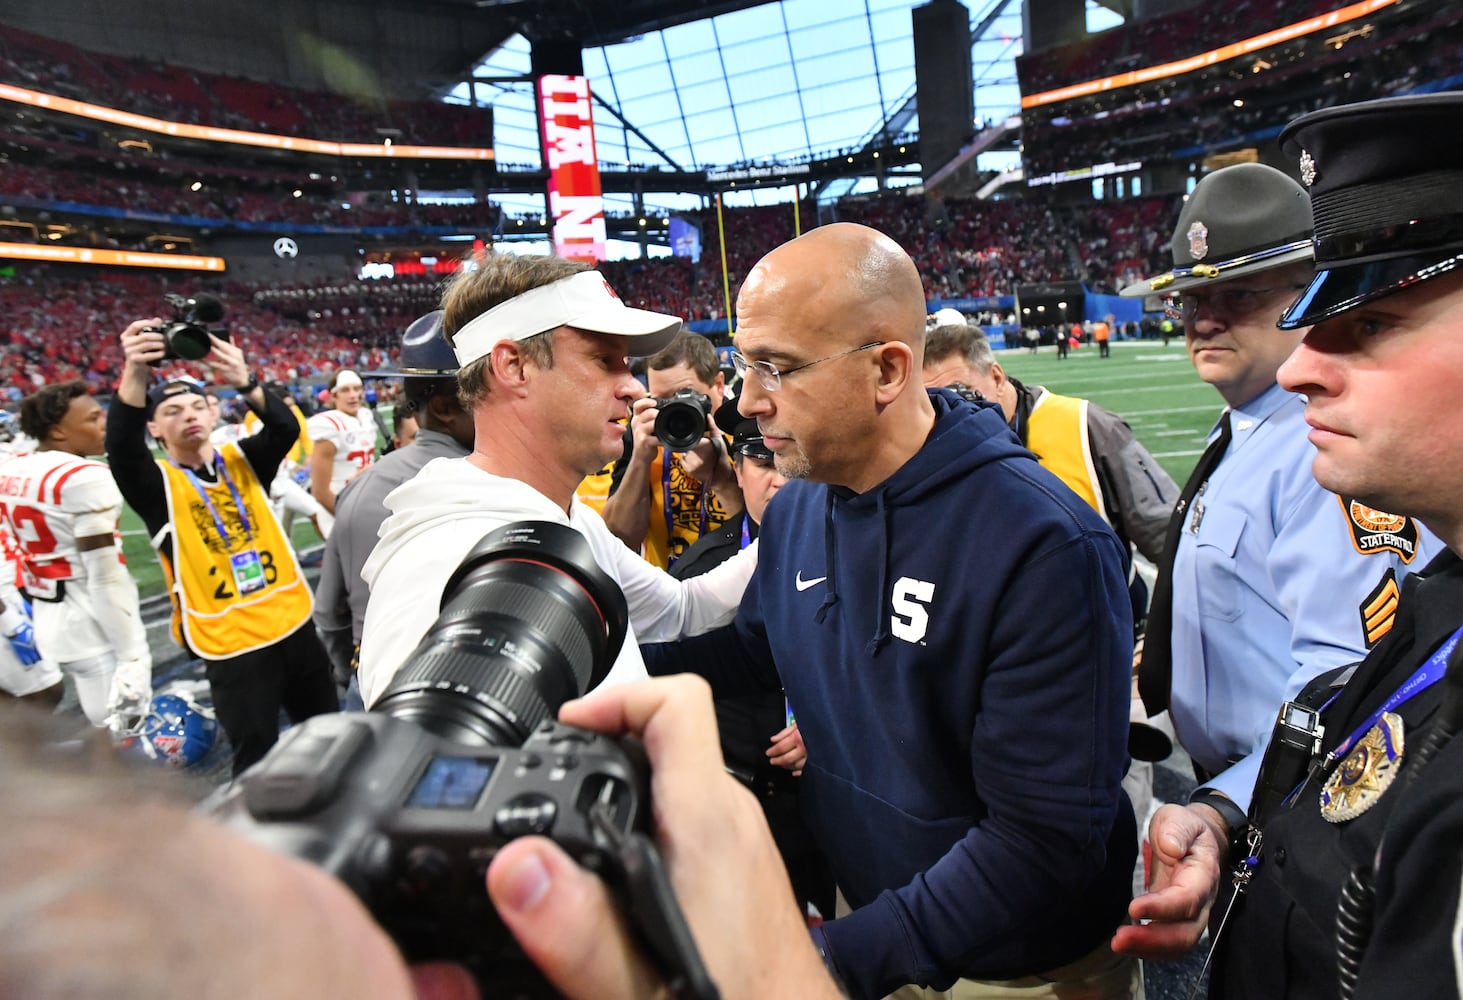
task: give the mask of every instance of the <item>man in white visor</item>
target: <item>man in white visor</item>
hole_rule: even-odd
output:
[[[628,357],[653,354],[669,343],[680,327],[680,318],[626,307],[599,273],[576,261],[488,253],[457,274],[443,294],[443,332],[459,360],[459,392],[474,416],[474,451],[464,459],[436,459],[386,498],[389,515],[362,574],[371,590],[361,641],[359,679],[365,704],[372,705],[387,691],[439,614],[446,584],[465,556],[491,530],[517,521],[547,521],[570,526],[586,539],[599,567],[623,590],[630,627],[604,684],[646,677],[637,643],[670,641],[730,623],[757,558],[755,545],[707,575],[682,582],[646,562],[610,533],[600,516],[574,496],[580,481],[622,453],[623,424],[630,402],[645,393],[628,369]]]

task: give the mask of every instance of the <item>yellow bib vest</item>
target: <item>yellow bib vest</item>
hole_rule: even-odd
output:
[[[1046,391],[1028,415],[1026,447],[1038,456],[1041,465],[1058,477],[1106,520],[1105,507],[1090,449],[1090,441],[1087,429],[1087,400],[1059,395]]]
[[[161,559],[174,605],[173,637],[202,658],[218,660],[251,652],[284,638],[309,621],[314,601],[294,554],[245,455],[232,442],[217,449],[227,476],[212,484],[192,476],[165,460],[158,460],[164,476],[172,540],[172,560]],[[248,532],[235,499],[235,491],[247,514]],[[214,512],[224,528],[222,536]]]

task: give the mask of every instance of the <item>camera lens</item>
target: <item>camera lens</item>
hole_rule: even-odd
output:
[[[707,428],[707,411],[695,402],[678,399],[672,399],[661,404],[654,426],[655,435],[665,447],[672,451],[687,451],[694,447],[701,439]]]
[[[540,723],[555,717],[560,705],[597,685],[608,673],[624,641],[628,618],[624,597],[616,583],[600,569],[584,536],[563,524],[524,521],[507,525],[486,535],[464,559],[445,586],[442,612],[372,710],[416,723],[439,736],[470,745],[519,746]]]
[[[168,350],[174,357],[184,360],[199,360],[205,357],[213,348],[207,331],[196,325],[180,322],[169,325],[164,332],[164,337]]]

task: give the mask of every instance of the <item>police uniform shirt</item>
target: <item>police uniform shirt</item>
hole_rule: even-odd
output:
[[[1395,711],[1401,718],[1403,752],[1399,769],[1386,789],[1377,793],[1367,777],[1358,782],[1360,815],[1333,823],[1322,814],[1321,787],[1343,764],[1304,785],[1292,805],[1264,818],[1260,864],[1220,938],[1211,996],[1257,997],[1316,1000],[1338,996],[1337,910],[1372,928],[1361,946],[1356,997],[1430,998],[1454,995],[1463,970],[1458,929],[1463,926],[1463,739],[1451,738],[1425,767],[1418,768],[1419,750],[1427,740],[1447,687],[1459,684],[1454,676],[1404,701]],[[1395,626],[1360,667],[1322,719],[1325,730],[1322,751],[1327,754],[1362,725],[1463,622],[1463,561],[1446,551],[1422,572],[1403,579]],[[1341,891],[1351,871],[1375,868],[1375,902],[1361,907]]]
[[[1315,483],[1302,398],[1276,385],[1231,413],[1232,441],[1201,495],[1191,502],[1176,550],[1173,572],[1173,679],[1170,712],[1181,745],[1198,764],[1217,777],[1207,783],[1247,809],[1263,750],[1280,704],[1297,693],[1309,679],[1330,668],[1362,659],[1369,646],[1363,611],[1443,548],[1439,542],[1409,518],[1403,531],[1368,535],[1349,519],[1341,500]],[[1387,622],[1371,621],[1370,631],[1375,637]]]

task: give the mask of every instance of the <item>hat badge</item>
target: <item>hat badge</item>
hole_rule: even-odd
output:
[[[1301,181],[1307,187],[1312,186],[1316,179],[1317,173],[1315,161],[1308,151],[1302,150],[1299,163]]]
[[[1207,240],[1209,232],[1205,224],[1200,221],[1195,221],[1189,228],[1186,235],[1188,240],[1191,255],[1197,260],[1202,260],[1208,252],[1209,248]]]

